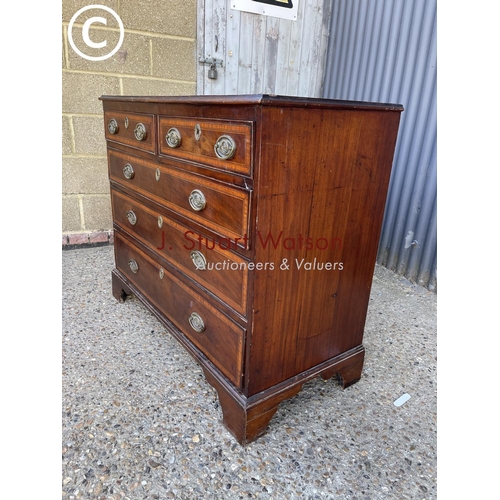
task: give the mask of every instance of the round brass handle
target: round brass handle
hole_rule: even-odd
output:
[[[118,132],[119,128],[116,119],[111,119],[108,124],[108,130],[110,134],[115,134]]]
[[[192,208],[196,211],[200,211],[204,209],[206,206],[206,199],[204,195],[200,190],[196,189],[190,193],[189,198],[189,203]]]
[[[137,221],[137,218],[136,214],[132,211],[128,211],[126,214],[128,220],[131,225],[135,225]]]
[[[190,253],[190,256],[196,268],[196,270],[206,270],[207,262],[205,257],[200,251],[196,250]]]
[[[137,273],[139,269],[139,267],[137,263],[134,259],[130,259],[132,260],[129,260],[128,264],[130,268],[133,273]]]
[[[229,160],[233,158],[236,152],[236,144],[234,140],[230,136],[226,135],[221,135],[217,140],[214,146],[214,150],[218,158],[225,160]]]
[[[123,173],[126,179],[130,179],[134,178],[135,173],[133,168],[131,164],[127,163],[124,167],[123,169]]]
[[[165,137],[168,146],[172,148],[177,148],[181,145],[182,139],[180,133],[177,128],[170,128],[167,133]]]
[[[135,138],[139,141],[142,141],[146,139],[147,135],[147,131],[145,125],[141,123],[138,123],[135,128],[134,130],[134,134]]]
[[[189,321],[190,325],[193,329],[194,330],[199,333],[203,332],[205,329],[205,325],[200,315],[195,312],[193,312],[189,317]]]

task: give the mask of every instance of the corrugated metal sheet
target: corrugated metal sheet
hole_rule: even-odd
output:
[[[227,0],[198,0],[198,57],[215,58],[223,60],[223,67],[218,67],[218,79],[208,79],[208,66],[198,65],[197,86],[197,94],[257,94],[262,93],[318,97],[322,94],[331,8],[331,0],[298,0],[297,21],[275,18],[231,9],[231,2]]]
[[[432,290],[436,289],[437,246],[436,215],[436,150],[437,146],[436,109],[436,0],[334,0],[333,3],[323,97],[332,98],[401,103],[404,107],[395,155],[378,256],[378,263]]]

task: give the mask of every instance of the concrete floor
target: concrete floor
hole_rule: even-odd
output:
[[[222,414],[215,391],[207,383],[200,368],[160,324],[135,298],[120,305],[111,295],[111,271],[113,267],[112,246],[63,251],[63,369],[62,494],[64,499],[241,499],[398,499],[437,499],[436,474],[436,295],[381,267],[376,267],[364,339],[366,354],[362,380],[343,391],[335,380],[313,380],[294,398],[281,404],[265,435],[246,447],[240,447],[221,423]],[[397,408],[393,402],[406,392],[412,398]]]

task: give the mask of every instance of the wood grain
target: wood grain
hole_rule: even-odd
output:
[[[106,116],[149,116],[160,127],[152,151],[108,138],[108,157],[114,219],[116,268],[113,272],[113,295],[122,302],[132,292],[153,312],[202,366],[208,380],[218,391],[226,427],[242,445],[263,434],[281,402],[297,393],[308,379],[338,377],[344,388],[360,380],[364,360],[363,333],[402,106],[398,105],[261,95],[235,96],[145,97],[118,96],[102,98]],[[211,151],[214,138],[226,130],[235,135],[240,155],[232,172],[219,167]],[[193,244],[211,264],[231,263],[244,268],[200,271],[193,267],[188,243]],[[181,128],[184,147],[169,152],[161,143],[168,127]],[[189,207],[188,196],[193,189],[200,189],[207,198],[206,208],[198,212]],[[206,322],[206,330],[197,334],[187,320],[196,311]],[[207,142],[198,142],[191,137],[195,124],[200,123]],[[134,168],[134,177],[126,180],[123,169],[127,162]],[[131,272],[129,259],[137,260],[139,272]],[[137,222],[131,225],[128,213],[133,211]],[[157,276],[161,267],[165,271],[162,280]],[[224,249],[216,245],[225,240]]]

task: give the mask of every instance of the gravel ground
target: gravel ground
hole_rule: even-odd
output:
[[[296,397],[281,404],[264,436],[242,448],[221,424],[222,414],[215,391],[206,381],[200,368],[169,334],[163,325],[134,298],[121,305],[111,295],[112,246],[63,251],[62,495],[64,499],[128,500],[175,499],[395,499],[437,499],[436,484],[436,295],[381,267],[376,267],[364,339],[366,354],[363,375],[359,382],[343,391],[335,380],[316,379],[306,384]],[[406,392],[412,398],[398,408],[392,403]]]

